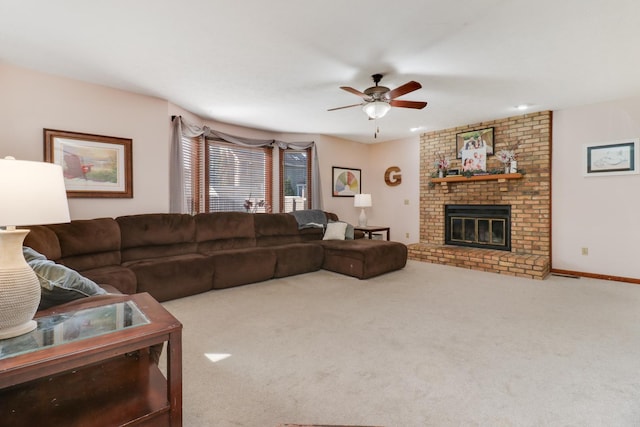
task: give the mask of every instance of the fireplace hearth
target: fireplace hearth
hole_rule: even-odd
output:
[[[502,250],[511,251],[511,206],[507,205],[445,205],[445,244],[450,245]]]

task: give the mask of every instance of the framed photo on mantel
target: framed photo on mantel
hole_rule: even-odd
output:
[[[62,167],[68,198],[133,198],[132,151],[132,139],[96,135],[49,129],[44,129],[44,153],[45,161],[57,164]]]
[[[463,159],[463,150],[472,150],[485,149],[487,157],[494,154],[494,127],[484,128],[485,129],[474,130],[456,134],[456,159]]]

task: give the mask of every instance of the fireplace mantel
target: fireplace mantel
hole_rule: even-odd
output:
[[[454,176],[439,178],[432,178],[431,181],[435,183],[440,183],[444,184],[461,182],[474,181],[481,181],[496,180],[500,182],[506,180],[515,179],[519,179],[524,176],[520,173],[511,173],[509,174],[497,174],[477,175],[473,175],[469,177],[463,176]]]
[[[512,173],[508,174],[498,174],[474,175],[469,177],[463,176],[455,176],[440,178],[432,178],[431,183],[440,183],[441,187],[445,193],[449,193],[449,184],[453,184],[482,181],[496,181],[500,184],[505,184],[507,180],[520,179],[524,176],[520,173]],[[508,185],[503,185],[498,189],[502,192],[508,191]]]

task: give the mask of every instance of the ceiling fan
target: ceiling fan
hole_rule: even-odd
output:
[[[362,106],[363,111],[367,114],[370,120],[381,118],[393,107],[420,109],[424,108],[428,102],[417,101],[397,100],[397,98],[421,88],[421,84],[415,81],[408,82],[392,90],[387,87],[378,85],[384,75],[380,74],[375,74],[371,76],[376,86],[370,87],[361,92],[351,87],[345,86],[339,88],[361,97],[365,101],[360,103],[346,106],[329,109],[331,111],[358,106]]]

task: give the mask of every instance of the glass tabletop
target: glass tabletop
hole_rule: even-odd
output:
[[[112,304],[42,317],[37,319],[37,328],[29,333],[0,341],[0,360],[58,345],[98,336],[151,323],[132,300]]]

